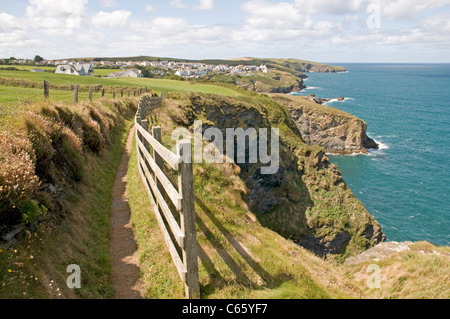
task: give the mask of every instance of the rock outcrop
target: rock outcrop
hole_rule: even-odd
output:
[[[326,73],[335,73],[346,72],[346,69],[343,67],[333,66],[316,63],[312,64],[304,64],[304,72]]]
[[[287,109],[267,96],[261,95],[239,98],[227,98],[196,94],[186,95],[171,93],[168,98],[178,105],[183,105],[183,110],[173,112],[187,118],[179,123],[191,128],[195,119],[203,119],[203,130],[212,127],[219,128],[226,137],[226,128],[241,128],[245,130],[256,127],[269,129],[275,127],[280,129],[279,169],[275,174],[261,174],[261,163],[237,163],[240,179],[245,183],[247,190],[242,196],[250,209],[257,217],[261,224],[294,241],[321,256],[332,254],[341,254],[346,256],[359,253],[385,239],[380,226],[355,197],[345,183],[337,166],[331,163],[324,150],[318,146],[310,146],[304,143]],[[246,147],[246,153],[250,150]]]
[[[272,97],[279,102],[287,106],[291,113],[297,127],[306,143],[310,145],[319,145],[323,147],[327,153],[347,154],[360,153],[367,153],[369,149],[379,148],[377,143],[366,135],[367,124],[362,120],[350,114],[328,106],[323,105],[313,102],[307,97],[284,95],[277,95]]]
[[[410,246],[414,243],[410,241],[406,242],[396,242],[384,242],[379,244],[356,256],[352,256],[345,261],[345,264],[350,265],[368,261],[376,261],[388,258],[393,255],[400,252],[410,250]]]
[[[286,94],[297,91],[300,91],[306,88],[306,86],[301,79],[296,79],[292,81],[287,86],[286,83],[281,81],[274,81],[270,84],[264,83],[260,81],[251,81],[235,80],[235,84],[250,91],[261,93],[284,93]]]

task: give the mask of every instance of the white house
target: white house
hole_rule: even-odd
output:
[[[129,77],[134,78],[142,78],[143,76],[142,72],[140,70],[136,69],[128,69],[130,70],[113,72],[108,75],[108,78]]]
[[[175,75],[182,77],[187,77],[192,75],[192,72],[190,70],[180,69],[176,71]]]
[[[266,65],[262,65],[258,68],[264,73],[269,73],[269,70],[267,66]]]
[[[94,74],[94,70],[91,64],[64,64],[62,65],[58,65],[56,69],[55,73],[60,74],[68,74],[80,76],[90,76]]]

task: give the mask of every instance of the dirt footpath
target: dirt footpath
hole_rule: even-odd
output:
[[[113,187],[113,195],[110,219],[110,237],[111,246],[110,250],[112,261],[112,284],[116,291],[116,299],[141,299],[145,298],[145,290],[140,276],[139,259],[137,253],[137,247],[130,219],[130,213],[126,191],[127,179],[127,171],[131,148],[134,135],[134,128],[132,128],[127,138],[125,150],[122,155],[121,161],[116,176]]]

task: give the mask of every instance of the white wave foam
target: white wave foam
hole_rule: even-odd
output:
[[[344,100],[340,101],[336,98],[335,99],[331,99],[331,100],[323,104],[326,104],[324,105],[335,103],[335,102],[344,103],[351,100],[354,100],[354,98],[349,97],[345,97]]]
[[[331,99],[331,100],[324,103],[325,105],[330,104],[337,102],[339,102],[338,99]]]
[[[311,86],[312,87],[308,87],[304,90],[321,90],[323,89],[319,87],[315,87]]]
[[[375,140],[375,142],[379,145],[378,149],[381,150],[386,150],[390,149],[390,146],[380,141]]]
[[[368,154],[366,154],[361,152],[357,153],[347,154],[343,154],[328,152],[330,153],[326,153],[327,156],[331,155],[332,156],[342,156],[349,157],[364,156]]]

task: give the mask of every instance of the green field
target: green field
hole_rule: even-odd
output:
[[[52,66],[39,66],[21,65],[0,65],[0,71],[5,68],[9,68],[12,67],[22,71],[28,71],[28,72],[34,69],[41,69],[44,71],[51,72],[49,71],[54,72],[56,69],[56,67]]]
[[[147,87],[160,94],[166,91],[176,91],[206,93],[213,93],[228,96],[237,96],[241,94],[233,89],[216,85],[208,84],[193,83],[188,81],[181,81],[162,79],[134,78],[122,78],[110,79],[98,77],[88,77],[49,73],[34,73],[27,71],[6,71],[0,70],[0,78],[9,78],[22,79],[35,82],[42,82],[46,80],[53,84],[69,84],[92,85],[97,84],[106,87],[120,86],[123,87]],[[101,70],[110,73],[111,70]],[[0,103],[4,103],[1,97],[0,99]],[[0,96],[3,91],[0,91]]]

